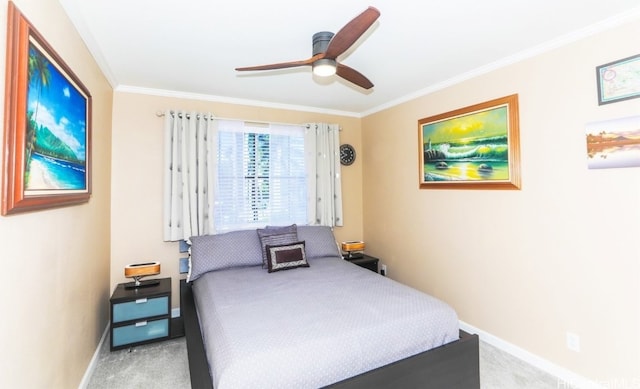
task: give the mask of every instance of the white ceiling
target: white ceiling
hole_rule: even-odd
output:
[[[324,0],[317,3],[297,0],[244,1],[180,0],[59,0],[114,88],[118,90],[317,111],[361,116],[589,35],[640,17],[639,0],[450,0],[446,1],[390,0]],[[313,76],[310,67],[243,73],[235,72],[234,67],[247,66],[306,59],[311,56],[311,38],[314,33],[326,30],[336,32],[370,5],[380,9],[380,19],[338,60],[367,76],[376,85],[371,90],[364,90],[334,76],[324,80]]]

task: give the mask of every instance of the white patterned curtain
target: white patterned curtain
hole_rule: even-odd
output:
[[[163,218],[164,230],[164,241],[175,241],[189,238],[193,236],[208,234],[214,232],[213,203],[213,185],[216,181],[216,159],[217,131],[212,115],[194,112],[180,112],[166,111],[164,125],[164,214]]]
[[[308,201],[307,208],[309,225],[343,226],[343,219],[339,141],[339,128],[338,124],[314,123],[308,123],[305,135],[306,162],[307,173]]]

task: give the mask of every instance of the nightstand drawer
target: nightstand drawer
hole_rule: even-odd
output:
[[[150,321],[143,321],[129,325],[118,327],[114,327],[112,331],[112,347],[114,348],[119,346],[152,340],[169,336],[169,318]]]
[[[164,297],[148,298],[142,298],[128,302],[113,304],[112,321],[115,323],[155,316],[166,315],[169,313],[169,296],[162,296]]]
[[[111,342],[111,351],[147,343],[169,339],[171,335],[173,324],[170,313],[171,291],[171,278],[162,278],[153,284],[130,289],[126,283],[118,284],[110,299],[111,322],[110,326]]]

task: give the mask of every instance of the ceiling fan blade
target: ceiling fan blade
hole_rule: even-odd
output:
[[[365,89],[371,89],[374,85],[372,82],[359,72],[352,68],[342,64],[337,64],[336,74],[344,79],[361,87]]]
[[[353,19],[334,35],[329,44],[325,53],[325,57],[331,59],[335,59],[351,47],[366,31],[377,19],[380,15],[379,9],[370,6],[369,8]]]
[[[236,71],[247,71],[270,70],[295,67],[310,65],[319,59],[322,59],[325,55],[323,52],[305,60],[285,62],[281,63],[277,63],[265,65],[252,66],[248,67],[243,67],[235,68]]]

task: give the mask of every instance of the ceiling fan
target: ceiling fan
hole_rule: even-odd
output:
[[[325,31],[314,34],[312,40],[313,45],[312,52],[312,57],[303,60],[247,67],[236,68],[235,71],[247,71],[270,70],[312,65],[313,73],[319,76],[330,76],[335,74],[344,79],[365,89],[369,89],[373,87],[373,83],[360,73],[354,69],[342,64],[337,61],[337,57],[349,49],[369,28],[377,19],[381,14],[375,7],[369,7],[349,22],[335,34]]]

